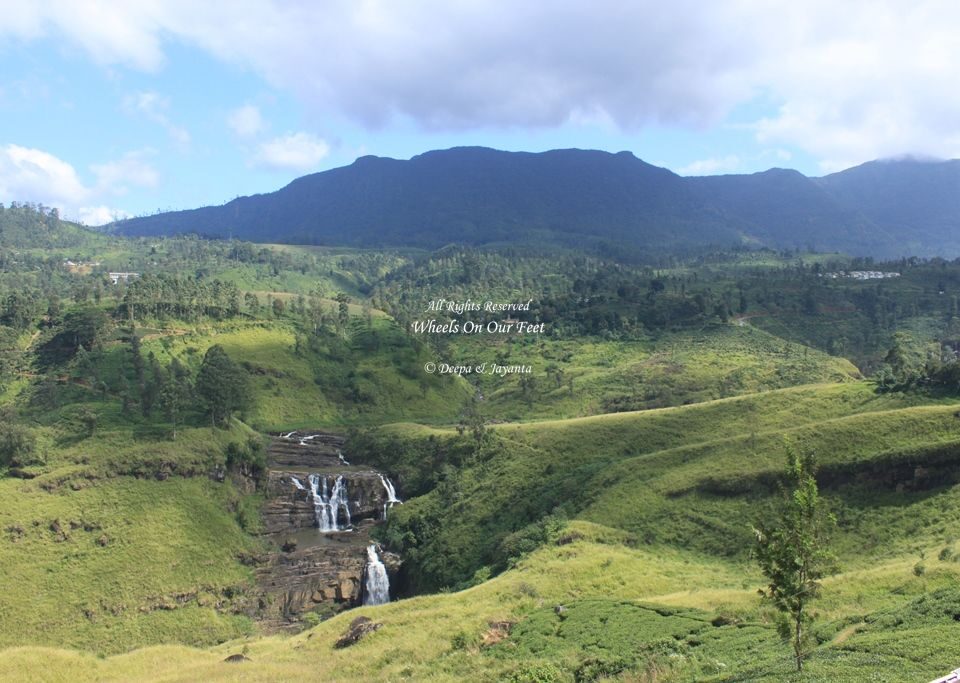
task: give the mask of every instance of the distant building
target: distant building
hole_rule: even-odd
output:
[[[121,281],[125,283],[132,279],[136,279],[139,278],[140,274],[135,272],[109,272],[108,275],[113,285],[119,284]]]
[[[848,278],[859,280],[888,279],[891,278],[896,278],[902,275],[898,272],[868,271],[839,271],[835,272],[829,272],[819,276],[831,279]]]

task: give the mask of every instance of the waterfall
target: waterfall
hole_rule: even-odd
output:
[[[387,500],[383,507],[383,520],[387,520],[387,509],[397,503],[402,504],[402,501],[397,498],[394,486],[389,479],[380,474],[379,477],[383,486],[387,494]]]
[[[338,511],[341,507],[346,517],[346,524],[344,528],[349,528],[352,524],[349,508],[349,502],[346,485],[345,481],[341,475],[336,478],[330,501],[332,507],[335,523],[338,516]]]
[[[308,478],[315,514],[315,522],[321,532],[327,532],[336,530],[335,520],[332,519],[328,502],[326,478],[322,479],[323,494],[318,491],[321,481],[320,476],[311,473]]]
[[[297,431],[292,431],[286,434],[280,434],[280,438],[286,439],[290,439],[296,432]]]
[[[348,461],[347,462],[339,449],[337,451],[338,458],[342,464],[349,466],[350,464]]]
[[[297,489],[301,490],[305,490],[305,488],[300,480],[296,477],[291,476],[291,480]]]
[[[385,566],[380,560],[375,545],[371,544],[367,548],[367,563],[365,569],[366,576],[365,580],[363,601],[363,605],[381,605],[389,602],[389,581]]]
[[[321,478],[318,474],[310,474],[308,478],[315,514],[316,525],[322,533],[347,530],[352,524],[349,508],[349,503],[346,484],[342,476],[336,478],[332,491],[329,491],[326,477]],[[342,527],[339,523],[341,508],[346,518],[346,522]]]

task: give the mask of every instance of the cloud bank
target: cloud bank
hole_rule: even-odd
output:
[[[305,132],[297,132],[273,139],[260,145],[254,162],[264,167],[282,170],[290,170],[302,172],[312,170],[329,154],[330,146],[323,140]]]
[[[255,71],[274,86],[293,93],[317,114],[337,113],[374,128],[402,120],[426,130],[550,127],[572,122],[603,121],[628,131],[654,123],[695,128],[716,125],[738,107],[764,102],[766,109],[747,124],[763,145],[795,145],[820,159],[824,169],[909,151],[942,156],[959,156],[960,83],[960,5],[939,0],[897,1],[733,0],[724,3],[599,0],[595,3],[551,2],[508,3],[504,0],[467,0],[455,3],[332,0],[324,3],[271,0],[152,1],[116,4],[49,0],[36,3],[0,2],[4,18],[0,34],[25,39],[56,33],[79,46],[99,62],[149,71],[163,69],[165,40],[184,41],[239,67]],[[162,125],[163,109],[146,107],[143,112]],[[256,128],[252,117],[234,122],[240,131]]]
[[[28,198],[38,203],[60,209],[63,217],[93,225],[100,225],[130,215],[123,211],[103,204],[90,205],[107,196],[119,196],[126,193],[129,186],[154,187],[159,183],[159,175],[142,157],[141,153],[131,153],[119,159],[90,166],[97,182],[85,185],[73,165],[45,151],[12,144],[0,146],[0,198]]]

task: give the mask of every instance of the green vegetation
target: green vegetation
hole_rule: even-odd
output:
[[[214,425],[228,425],[233,413],[248,408],[251,400],[247,377],[240,367],[233,362],[221,345],[213,345],[207,351],[198,372],[196,383],[196,390]]]
[[[777,608],[783,618],[779,625],[780,637],[792,643],[798,672],[802,670],[803,661],[811,644],[810,628],[813,621],[811,602],[821,594],[821,580],[832,570],[833,555],[826,548],[829,532],[836,520],[824,510],[815,477],[816,465],[812,454],[801,458],[790,454],[786,475],[789,487],[783,490],[783,502],[772,518],[760,519],[754,530],[757,538],[755,555],[762,571],[769,583],[763,595]]]
[[[224,460],[224,447],[239,436],[234,429],[213,440],[209,429],[195,429],[181,435],[176,443],[134,440],[129,431],[103,431],[68,448],[47,451],[46,471],[32,480],[0,479],[0,562],[4,576],[3,609],[0,613],[0,632],[4,646],[30,643],[83,648],[112,654],[147,644],[177,641],[209,644],[252,632],[255,626],[244,614],[252,573],[238,560],[257,549],[257,543],[242,530],[235,513],[242,498],[230,481],[218,484],[206,478],[206,467]]]
[[[0,679],[36,679],[41,656],[50,679],[280,680],[304,677],[304,661],[322,659],[325,669],[346,680],[655,680],[659,681],[928,680],[960,665],[954,630],[960,587],[960,435],[953,286],[960,281],[960,264],[937,261],[873,265],[833,255],[737,251],[623,264],[567,251],[445,248],[433,253],[257,245],[190,238],[127,240],[85,231],[37,207],[13,207],[0,214],[0,564],[5,590],[0,603]],[[388,473],[404,499],[374,533],[404,560],[394,584],[404,600],[331,618],[294,637],[265,636],[256,621],[255,559],[264,551],[260,520],[265,434],[299,428],[349,432],[349,458]],[[803,679],[780,640],[776,607],[757,598],[758,588],[781,586],[785,601],[799,605],[785,575],[766,578],[753,559],[753,521],[769,540],[804,515],[770,515],[783,501],[778,484],[787,452],[816,457],[819,471],[801,482],[838,524],[829,544],[842,572],[815,571],[793,583],[802,587]],[[432,299],[534,301],[518,318],[547,326],[541,335],[422,336],[409,331]],[[530,375],[456,376],[424,372],[428,363],[531,365]],[[357,613],[371,616],[384,627],[345,651],[332,647]],[[877,282],[827,277],[827,273],[867,266],[903,274]],[[141,277],[111,285],[104,275],[114,269],[139,272]],[[480,311],[461,317],[484,324],[497,316]],[[31,245],[26,228],[45,231],[42,245]],[[242,650],[250,660],[236,665],[221,660]],[[798,542],[774,548],[781,560]]]
[[[757,609],[756,591],[762,580],[748,568],[719,561],[706,561],[691,553],[628,547],[624,533],[583,522],[573,522],[560,538],[520,560],[513,570],[461,593],[418,597],[375,608],[362,608],[337,616],[295,637],[243,638],[204,650],[175,646],[147,648],[105,659],[60,649],[19,648],[6,651],[0,662],[0,678],[21,679],[35,671],[37,658],[42,657],[49,676],[67,676],[76,681],[103,679],[224,680],[296,680],[306,677],[304,661],[323,661],[324,671],[344,680],[538,680],[567,681],[599,679],[602,675],[655,676],[661,681],[840,681],[858,677],[884,681],[927,681],[952,669],[956,654],[953,613],[960,593],[960,569],[953,562],[920,583],[901,562],[883,563],[864,573],[841,574],[826,581],[824,601],[836,609],[840,594],[847,603],[839,608],[855,615],[824,624],[816,633],[819,645],[806,660],[803,678],[799,678],[777,635],[773,614]],[[332,647],[357,615],[367,615],[385,626],[346,650]],[[228,655],[243,652],[249,661],[237,664],[223,662]],[[716,608],[717,595],[722,595],[724,607]]]

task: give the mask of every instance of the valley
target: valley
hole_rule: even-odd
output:
[[[938,258],[871,262],[838,254],[735,248],[633,263],[557,248],[445,247],[434,251],[280,246],[190,237],[122,238],[88,231],[31,207],[5,210],[1,222],[0,489],[0,680],[292,680],[303,676],[304,661],[322,662],[322,680],[654,681],[930,680],[960,665],[955,633],[960,591],[960,434],[957,345],[960,264]],[[784,466],[790,452],[816,456],[818,489],[837,525],[828,542],[837,567],[823,579],[802,678],[778,633],[778,613],[756,593],[767,584],[753,557],[754,527],[778,505]],[[411,326],[440,297],[450,301],[530,301],[529,310],[427,312],[445,322],[495,323],[508,316],[543,329],[535,334],[426,335]],[[531,366],[531,374],[429,374],[427,364]],[[841,270],[897,271],[901,277],[872,280],[823,276]],[[102,263],[88,272],[70,272],[66,260]],[[108,284],[107,272],[137,272],[128,283]]]

